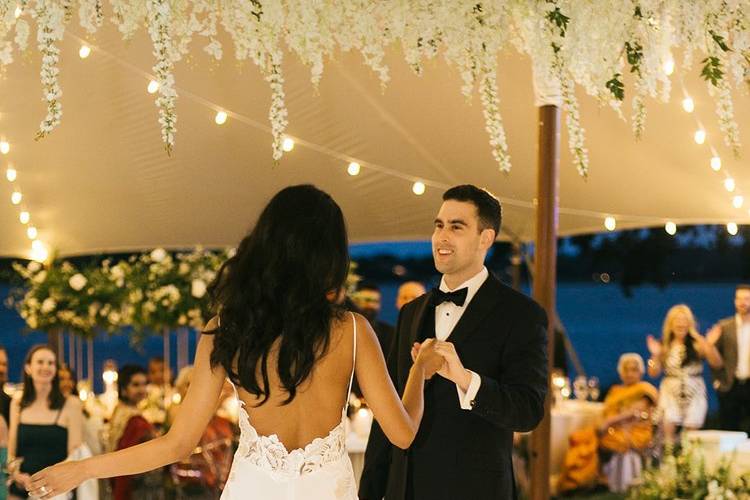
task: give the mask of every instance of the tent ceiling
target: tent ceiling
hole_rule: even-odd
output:
[[[145,33],[126,45],[111,26],[100,31],[94,45],[101,48],[84,61],[76,55],[80,44],[69,32],[62,45],[63,124],[48,137],[35,143],[33,136],[45,110],[41,97],[38,54],[30,54],[9,66],[0,87],[0,135],[12,144],[11,154],[0,159],[3,170],[8,161],[16,166],[27,206],[43,240],[65,255],[150,248],[236,244],[274,192],[286,185],[311,182],[331,193],[345,211],[352,241],[426,239],[444,187],[465,182],[485,186],[505,201],[505,226],[510,232],[528,240],[534,237],[536,115],[529,62],[515,53],[501,54],[500,97],[513,165],[510,175],[500,174],[492,157],[478,98],[468,104],[461,94],[458,72],[440,60],[427,63],[423,77],[414,76],[397,53],[388,56],[392,79],[386,91],[357,54],[342,54],[328,63],[318,93],[310,85],[308,70],[292,56],[284,60],[290,135],[304,140],[276,166],[272,161],[267,119],[270,91],[252,62],[240,66],[229,53],[221,65],[210,61],[195,45],[191,59],[178,63],[176,74],[179,92],[176,152],[169,158],[163,150],[153,97],[145,92],[153,60]],[[750,222],[747,211],[734,209],[721,177],[709,169],[710,147],[692,142],[695,120],[679,108],[680,88],[668,105],[649,101],[646,136],[637,144],[628,123],[590,98],[581,96],[581,115],[591,159],[590,179],[582,180],[571,163],[563,131],[560,201],[560,233],[566,235],[602,230],[603,214],[617,214],[620,228],[660,225],[669,219],[693,223]],[[684,82],[696,101],[696,111],[741,190],[750,191],[742,163],[731,158],[719,132],[713,104],[694,68]],[[11,184],[0,183],[0,256],[27,256],[30,246],[16,208],[9,203]],[[742,133],[750,133],[747,96],[736,96],[735,107]],[[410,177],[435,182],[422,197],[412,194]],[[214,125],[212,103],[231,112],[226,125]],[[366,165],[358,177],[346,175],[347,158],[357,159]],[[407,179],[389,174],[391,170],[407,175]],[[629,100],[622,108],[629,115]]]

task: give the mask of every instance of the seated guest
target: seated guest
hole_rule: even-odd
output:
[[[147,375],[145,369],[136,365],[125,365],[118,371],[118,392],[119,402],[111,416],[107,452],[128,448],[150,440],[156,437],[156,432],[153,426],[144,418],[137,405],[147,396]],[[163,499],[162,471],[158,469],[141,475],[116,477],[112,479],[114,500],[157,499]]]
[[[612,386],[605,397],[603,414],[604,420],[598,427],[590,426],[573,432],[569,438],[569,445],[558,484],[558,491],[563,492],[594,487],[606,481],[612,491],[624,491],[638,474],[642,463],[639,455],[651,444],[652,436],[651,411],[657,403],[658,393],[655,387],[641,380],[645,372],[642,358],[636,353],[628,353],[621,356],[617,366],[622,383]],[[605,478],[600,475],[600,458],[605,460],[604,470]]]
[[[601,457],[605,463],[603,469],[608,481],[610,492],[625,492],[635,478],[640,476],[642,465],[642,453],[651,446],[653,435],[652,412],[658,402],[658,391],[653,385],[642,380],[645,370],[643,359],[637,353],[626,353],[621,356],[617,366],[622,383],[611,387],[604,401],[604,421],[599,429],[600,437],[599,447]]]

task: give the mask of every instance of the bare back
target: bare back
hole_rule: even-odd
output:
[[[276,345],[269,354],[268,363],[270,395],[264,405],[257,406],[261,399],[238,387],[238,395],[244,406],[252,425],[260,435],[267,436],[276,435],[281,443],[289,450],[304,448],[316,438],[323,438],[341,422],[342,410],[346,404],[351,374],[353,369],[355,343],[353,314],[346,314],[343,318],[333,320],[331,327],[329,349],[315,364],[308,379],[298,387],[295,397],[290,403],[283,405],[289,394],[280,382],[277,370],[278,351]]]

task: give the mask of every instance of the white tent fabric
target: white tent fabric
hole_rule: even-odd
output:
[[[91,56],[84,60],[77,56],[81,41],[68,31],[62,45],[63,124],[48,137],[35,143],[33,136],[46,111],[41,98],[38,55],[34,53],[10,65],[0,85],[0,137],[11,144],[10,154],[0,157],[2,171],[10,163],[18,170],[18,184],[41,239],[64,255],[137,250],[162,246],[170,248],[235,245],[249,228],[270,196],[286,185],[311,182],[331,193],[345,211],[352,241],[427,239],[445,187],[468,182],[488,188],[504,202],[505,235],[533,240],[537,125],[530,63],[515,53],[502,54],[499,97],[514,168],[508,176],[499,172],[492,157],[479,100],[467,103],[460,91],[461,81],[455,69],[438,60],[426,65],[423,77],[414,76],[399,53],[388,55],[392,79],[385,91],[357,54],[342,54],[327,64],[318,93],[311,86],[308,69],[290,55],[284,62],[289,134],[298,140],[295,149],[273,165],[268,120],[269,88],[251,61],[241,66],[230,56],[219,65],[195,47],[191,58],[177,64],[178,118],[175,154],[169,158],[163,149],[153,96],[145,92],[153,62],[150,44],[143,32],[126,44],[111,26],[98,32]],[[694,68],[685,77],[685,86],[697,103],[694,116],[681,110],[682,89],[675,87],[670,104],[649,101],[645,138],[636,143],[629,123],[589,97],[581,96],[581,116],[591,160],[590,179],[581,179],[570,161],[563,129],[562,146],[559,234],[568,235],[603,230],[603,216],[616,215],[618,228],[660,226],[670,219],[680,224],[750,222],[747,208],[736,209],[723,185],[725,170],[734,174],[739,191],[750,192],[742,161],[732,159],[719,130],[712,100]],[[4,180],[0,184],[0,256],[29,256],[30,243],[10,201],[12,185]],[[735,95],[735,108],[741,132],[750,133],[747,96]],[[709,139],[702,147],[692,141],[697,118],[705,125]],[[718,175],[709,168],[711,142],[721,155],[724,168]],[[428,185],[424,196],[413,195],[410,184],[419,178]],[[219,127],[213,120],[217,108],[229,111],[228,123]],[[349,160],[362,163],[362,172],[354,178],[346,173]],[[624,115],[630,116],[629,99],[623,105]]]

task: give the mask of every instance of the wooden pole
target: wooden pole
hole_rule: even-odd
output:
[[[545,308],[549,319],[548,338],[548,373],[551,372],[554,350],[554,337],[552,329],[556,312],[555,298],[556,292],[556,270],[558,215],[560,128],[560,109],[552,104],[539,107],[538,180],[535,255],[535,277],[533,287],[534,298]],[[531,436],[531,500],[547,500],[550,496],[550,445],[551,425],[550,412],[551,396],[548,390],[545,402],[545,412],[543,420]]]
[[[87,344],[87,378],[91,385],[91,391],[93,391],[93,385],[95,381],[94,376],[94,339],[89,337]]]
[[[55,329],[47,333],[47,341],[48,345],[52,348],[56,355],[59,364],[60,363],[64,362],[64,343],[61,330]]]
[[[69,353],[68,360],[67,364],[70,369],[75,371],[76,369],[75,363],[76,359],[75,344],[75,337],[73,333],[69,331],[68,334],[68,343]]]
[[[182,327],[178,329],[177,340],[177,368],[178,372],[183,368],[189,364],[189,331],[186,327]]]

